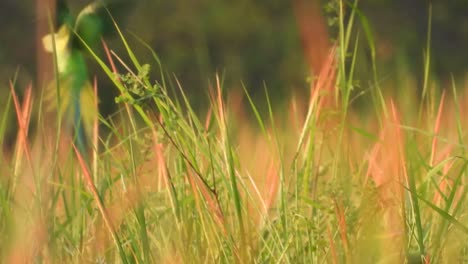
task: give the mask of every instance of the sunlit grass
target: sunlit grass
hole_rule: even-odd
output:
[[[272,104],[265,88],[266,111],[260,111],[247,92],[240,94],[226,92],[219,75],[208,90],[210,104],[205,115],[193,110],[182,86],[176,87],[182,95],[179,99],[171,97],[156,52],[153,66],[142,64],[134,55],[123,33],[119,32],[130,59],[128,63],[106,47],[107,58],[94,57],[120,92],[118,99],[121,109],[113,120],[96,120],[110,132],[100,135],[96,122],[88,161],[74,148],[67,128],[50,140],[52,129],[45,124],[40,124],[36,137],[29,136],[32,103],[41,105],[41,99],[25,96],[21,103],[11,86],[11,104],[2,107],[2,111],[16,111],[19,126],[15,149],[2,154],[0,186],[0,253],[3,263],[44,262],[73,263],[91,262],[154,263],[329,263],[419,263],[460,263],[468,260],[466,193],[466,127],[468,95],[456,93],[466,87],[431,87],[429,75],[425,81],[425,95],[422,100],[413,98],[402,100],[384,95],[385,87],[375,86],[370,103],[375,111],[363,113],[353,109],[351,99],[353,76],[342,59],[349,52],[348,44],[353,41],[349,29],[343,28],[342,36],[328,57],[324,69],[310,85],[310,98],[292,98],[287,107],[279,109]],[[157,81],[148,79],[148,71],[160,71]],[[126,72],[117,72],[115,65],[120,65]]]

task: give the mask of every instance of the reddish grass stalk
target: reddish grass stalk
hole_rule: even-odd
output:
[[[315,81],[311,86],[311,89],[309,105],[309,112],[311,112],[314,106],[317,107],[315,114],[319,118],[322,108],[332,108],[336,107],[336,103],[338,96],[335,92],[334,85],[336,73],[336,62],[335,53],[336,47],[334,46],[329,52],[328,56],[323,65]]]
[[[395,126],[395,130],[397,139],[398,147],[398,153],[400,161],[400,165],[403,173],[403,179],[405,182],[406,186],[409,186],[408,173],[407,175],[406,161],[404,149],[404,142],[403,137],[401,131],[401,123],[395,106],[393,102],[393,100],[391,100],[391,106],[393,121]],[[400,184],[400,191],[404,192],[404,187],[403,189]],[[405,200],[404,199],[404,194],[402,193],[402,195],[401,199]],[[398,179],[399,181],[402,179]]]
[[[445,89],[442,94],[442,95],[439,106],[435,124],[434,127],[434,134],[433,138],[431,151],[430,166],[433,166],[435,161],[434,161],[436,153],[436,149],[438,140],[438,134],[440,130],[440,127],[442,115],[445,99]]]
[[[339,263],[338,258],[336,247],[331,229],[329,224],[327,224],[327,233],[329,238],[330,244],[330,251],[331,249],[333,263]]]
[[[37,211],[35,212],[34,219],[30,220],[35,225],[31,226],[23,226],[20,230],[27,236],[22,239],[19,239],[18,244],[12,247],[12,253],[6,258],[8,259],[7,263],[26,263],[33,262],[34,258],[41,254],[41,250],[46,250],[45,242],[47,235],[47,230],[43,215]],[[19,128],[18,129],[16,150],[15,157],[15,164],[14,173],[15,177],[18,175],[22,160],[23,152],[25,154],[33,174],[34,174],[34,168],[32,160],[31,151],[28,141],[28,136],[32,105],[32,85],[31,83],[27,86],[22,104],[20,103],[11,80],[10,82],[10,86]],[[21,197],[14,198],[20,201],[26,201],[26,199],[30,199],[33,197]],[[15,181],[12,192],[15,192],[16,181]],[[36,194],[42,191],[44,191],[35,189]],[[47,256],[43,256],[47,261]],[[27,229],[27,233],[23,231]],[[30,206],[29,201],[27,206]],[[34,209],[38,209],[36,206]]]
[[[213,111],[213,109],[211,105],[210,106],[205,119],[205,131],[208,131],[211,123],[211,119]]]
[[[268,190],[266,201],[265,200],[266,210],[267,210],[273,206],[274,200],[276,197],[277,192],[279,188],[280,177],[279,177],[277,168],[275,166],[274,162],[271,162],[269,169],[267,173],[267,181],[266,183]]]
[[[398,165],[401,167],[402,175],[397,180],[401,183],[403,180],[405,186],[410,186],[409,181],[406,163],[406,160],[404,148],[404,141],[401,130],[401,122],[396,108],[394,104],[393,100],[391,100],[391,107],[393,120],[395,127],[397,140],[396,140],[398,148],[398,155],[400,161]],[[401,223],[400,223],[402,227],[405,227],[406,218],[405,209],[405,193],[404,195],[405,190],[402,184],[398,184],[397,186],[400,196],[399,198],[401,207],[400,209],[402,216]],[[403,177],[403,179],[400,178]],[[404,234],[403,237],[404,239]]]
[[[218,112],[220,121],[220,125],[221,129],[225,132],[226,127],[225,124],[224,106],[223,102],[222,95],[221,87],[219,77],[220,76],[216,75],[216,82],[217,94]],[[223,132],[223,137],[225,136]]]
[[[119,82],[120,80],[120,78],[118,78],[118,72],[116,68],[115,64],[112,58],[111,53],[104,39],[101,39],[101,41],[103,45],[104,50],[108,59],[112,70],[115,75],[115,79],[116,77]]]
[[[19,127],[17,138],[17,145],[15,161],[15,175],[17,174],[20,166],[23,153],[24,151],[30,166],[33,168],[31,153],[27,138],[28,136],[30,117],[31,116],[32,102],[31,98],[32,96],[32,84],[30,83],[26,89],[25,96],[22,107],[17,96],[12,82],[10,80],[10,88],[12,95],[13,99]]]
[[[89,170],[80,152],[73,143],[73,148],[78,159],[79,164],[82,170],[84,178],[83,179],[90,191],[94,199],[103,218],[106,226],[111,234],[114,241],[119,249],[121,248],[116,231],[107,211],[99,195],[92,178]]]
[[[319,101],[319,107],[317,113],[319,116],[321,108],[331,108],[335,107],[339,95],[335,92],[334,85],[336,74],[336,59],[335,54],[336,46],[333,46],[330,50],[328,55],[320,71],[313,89],[317,89],[322,95]]]
[[[153,130],[154,145],[155,157],[157,166],[158,174],[158,190],[160,190],[168,186],[169,186],[170,182],[168,181],[170,181],[166,166],[163,153],[164,149],[164,147],[162,143],[158,143],[156,130],[154,128]],[[164,185],[163,187],[163,183],[164,181]]]
[[[404,190],[403,186],[409,186],[404,149],[404,141],[401,129],[401,124],[398,113],[393,101],[390,101],[391,109],[391,116],[388,117],[380,133],[378,142],[377,142],[369,155],[369,161],[367,174],[367,178],[371,177],[377,187],[380,206],[382,209],[382,220],[384,236],[383,246],[386,253],[398,257],[395,261],[401,261],[403,256],[405,241],[404,231],[405,229],[405,205]]]

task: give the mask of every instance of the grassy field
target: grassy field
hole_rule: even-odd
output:
[[[247,92],[241,95],[227,92],[219,75],[208,89],[210,104],[206,113],[202,114],[192,109],[183,87],[170,85],[155,53],[153,65],[141,64],[127,44],[126,35],[120,35],[131,59],[126,63],[110,52],[107,58],[95,57],[121,94],[116,100],[121,106],[114,119],[97,119],[90,140],[92,147],[87,155],[74,149],[69,131],[45,125],[42,112],[44,106],[40,94],[33,97],[29,86],[21,103],[18,99],[12,82],[9,104],[1,106],[0,142],[6,145],[7,113],[16,112],[19,127],[14,148],[1,154],[0,193],[0,258],[3,263],[334,263],[463,263],[468,262],[467,157],[466,153],[468,97],[464,92],[468,87],[442,87],[431,78],[429,58],[425,62],[424,79],[419,94],[405,93],[414,90],[412,76],[407,76],[396,94],[385,92],[390,87],[382,87],[376,63],[371,74],[374,81],[364,93],[366,112],[353,107],[354,98],[361,95],[355,86],[356,45],[367,45],[373,54],[372,34],[366,30],[366,20],[353,11],[349,22],[364,24],[365,44],[356,43],[350,27],[344,25],[341,15],[339,37],[321,73],[311,81],[309,98],[293,98],[281,107],[272,104],[265,88],[265,110],[259,110]],[[122,65],[127,71],[116,75],[113,64]],[[170,96],[172,88],[183,95],[178,99]],[[157,81],[148,79],[150,71],[158,75]],[[32,128],[31,115],[38,120]],[[425,53],[430,58],[430,42]]]

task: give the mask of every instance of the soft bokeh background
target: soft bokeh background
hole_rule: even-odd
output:
[[[264,84],[268,87],[271,96],[279,101],[294,94],[299,95],[306,93],[309,76],[308,64],[305,58],[293,4],[301,1],[273,0],[252,1],[248,0],[232,1],[210,1],[206,0],[192,1],[178,0],[164,1],[136,0],[128,2],[124,9],[118,10],[116,18],[129,37],[133,49],[144,62],[146,57],[149,63],[154,64],[149,52],[132,37],[129,32],[136,34],[157,52],[167,73],[176,77],[191,97],[195,106],[203,106],[207,88],[217,72],[223,77],[225,89],[241,91],[243,83],[253,96],[263,96]],[[359,2],[359,7],[369,21],[376,44],[381,83],[396,87],[403,71],[414,78],[414,90],[418,91],[423,70],[423,50],[426,45],[428,17],[428,1],[420,0],[409,1],[397,0],[375,0]],[[37,80],[38,57],[37,25],[48,18],[37,14],[38,3],[32,0],[1,0],[0,6],[0,88],[3,95],[8,91],[8,82],[19,71],[17,86],[19,90],[32,80],[36,91],[45,85]],[[446,83],[452,73],[458,81],[463,79],[468,66],[468,2],[460,0],[447,2],[437,1],[433,3],[432,30],[432,77]],[[360,89],[365,90],[369,82],[370,56],[363,38],[359,52],[358,75]],[[322,14],[326,16],[331,39],[336,33],[336,1],[322,1]],[[112,112],[113,99],[108,96],[113,90],[106,77],[100,76],[99,80],[103,112]],[[109,37],[110,47],[125,58],[122,45],[116,37]],[[76,13],[90,1],[70,0],[72,12]],[[91,74],[102,75],[98,67],[91,65]]]

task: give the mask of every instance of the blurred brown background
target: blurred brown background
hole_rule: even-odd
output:
[[[299,94],[307,88],[307,80],[309,73],[307,57],[304,53],[304,47],[293,3],[302,2],[284,0],[228,1],[198,0],[194,1],[178,0],[165,1],[151,0],[128,1],[127,9],[118,11],[116,18],[122,28],[139,36],[157,52],[167,73],[177,77],[185,90],[191,94],[196,105],[198,100],[196,95],[206,98],[206,88],[216,72],[222,75],[227,89],[241,89],[242,82],[254,96],[263,94],[264,83],[274,98],[285,98],[293,91]],[[423,51],[426,40],[429,2],[421,0],[406,1],[400,0],[373,0],[360,2],[359,7],[370,22],[376,42],[379,70],[384,77],[381,82],[391,81],[398,70],[405,69],[418,79],[422,75]],[[37,17],[37,4],[52,1],[17,0],[1,0],[0,6],[0,88],[3,94],[7,89],[8,80],[13,78],[19,68],[18,90],[31,80],[38,89],[45,84],[36,78],[43,73],[37,71],[38,60],[36,36],[39,23],[44,23],[45,17]],[[434,78],[446,79],[452,73],[461,79],[467,71],[468,63],[468,1],[454,1],[433,1],[432,58]],[[325,14],[325,22],[332,40],[336,34],[336,23],[337,1],[322,1],[320,13]],[[362,80],[361,85],[365,86],[370,62],[366,42],[361,40],[362,47],[359,51],[358,78]],[[155,65],[148,51],[127,33],[134,50],[142,61]],[[110,46],[125,59],[125,53],[120,41],[115,37],[108,39]],[[70,0],[71,9],[75,14],[90,1]],[[100,76],[101,94],[113,91],[105,77]],[[91,72],[101,75],[99,68],[91,64]],[[109,108],[114,100],[103,100],[104,108]]]

